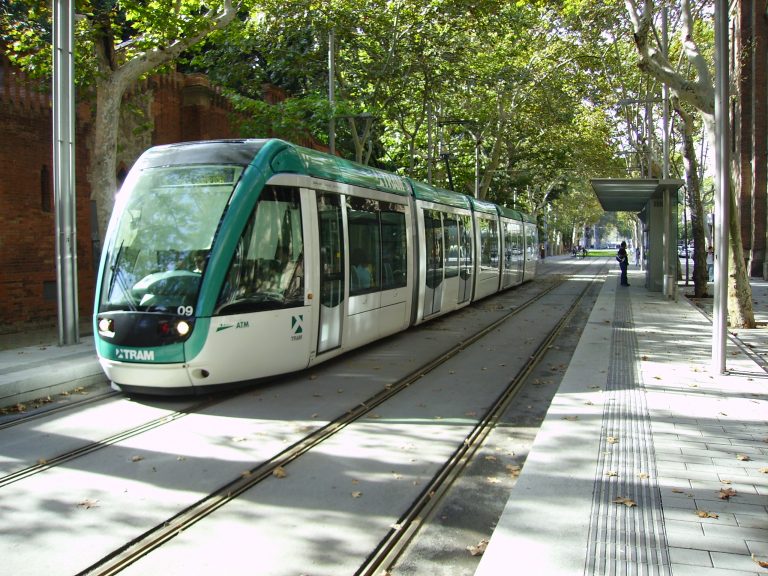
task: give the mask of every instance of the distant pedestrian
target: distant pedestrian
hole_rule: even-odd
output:
[[[619,263],[621,272],[620,284],[623,286],[629,286],[627,275],[628,261],[628,257],[626,247],[626,242],[622,240],[619,250],[618,250],[616,258]]]
[[[706,262],[708,274],[708,281],[714,281],[714,250],[712,246],[709,246],[707,251],[706,258]]]
[[[635,258],[634,262],[636,267],[640,267],[640,254],[641,252],[639,247],[635,247]]]

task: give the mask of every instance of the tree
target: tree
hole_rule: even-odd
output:
[[[668,86],[679,101],[688,104],[700,112],[711,146],[715,150],[714,109],[714,85],[709,65],[702,52],[696,39],[694,18],[689,0],[680,0],[681,47],[693,74],[689,75],[676,69],[665,55],[663,50],[653,41],[660,36],[655,33],[653,21],[653,3],[649,0],[644,0],[642,10],[636,0],[624,0],[632,25],[635,45],[639,55],[638,65],[642,71]],[[729,325],[736,327],[753,328],[755,324],[749,280],[744,260],[741,239],[741,228],[738,214],[735,188],[731,186],[728,194],[731,207],[729,220],[730,268],[729,276],[733,281],[728,284]]]
[[[92,197],[96,202],[99,233],[103,238],[112,208],[116,186],[116,157],[120,108],[125,91],[143,76],[173,61],[185,50],[198,43],[211,33],[228,25],[237,15],[231,0],[210,0],[203,9],[199,1],[189,0],[83,0],[77,4],[78,13],[84,15],[76,28],[76,43],[78,83],[93,100],[93,152],[88,170]],[[52,19],[47,2],[45,7],[38,7],[34,18],[25,18],[21,12],[3,24],[13,58],[28,69],[41,75],[48,74],[51,48],[47,24]]]

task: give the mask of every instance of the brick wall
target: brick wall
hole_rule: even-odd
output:
[[[50,98],[0,56],[0,333],[10,333],[33,327],[55,326],[57,319],[55,245],[55,218],[53,202],[52,120]],[[228,104],[203,76],[172,73],[149,79],[135,90],[135,94],[150,94],[148,112],[152,135],[121,143],[119,167],[128,169],[146,146],[189,140],[239,137],[231,119],[232,111]],[[88,162],[90,135],[89,110],[87,106],[79,106],[76,127],[76,181],[78,292],[81,319],[88,319],[92,313],[97,260],[92,232],[90,190],[86,173]]]

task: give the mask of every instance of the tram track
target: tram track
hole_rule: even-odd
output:
[[[586,296],[602,274],[602,270],[593,277],[591,282],[585,285],[566,312],[541,342],[535,351],[517,374],[510,381],[508,385],[447,462],[404,515],[398,521],[377,548],[355,574],[355,576],[374,576],[378,574],[387,574],[404,550],[416,535],[423,524],[441,502],[452,484],[474,455],[519,392],[534,369],[544,357],[552,344],[570,321]]]
[[[213,407],[244,393],[247,389],[225,393],[221,393],[201,401],[191,403],[183,408],[129,428],[114,433],[52,457],[39,459],[36,463],[0,477],[0,488],[84,456],[145,433],[205,409]],[[375,407],[398,391],[458,353],[513,316],[524,310],[555,289],[565,281],[560,277],[552,284],[515,308],[510,310],[490,325],[463,340],[390,387],[362,402],[362,407]],[[0,431],[64,412],[118,396],[119,392],[110,392],[108,394],[86,399],[78,403],[39,412],[1,424]],[[347,414],[355,414],[359,411],[355,406]],[[343,421],[346,415],[338,420]]]
[[[342,414],[309,434],[302,437],[288,447],[248,469],[237,477],[221,484],[219,489],[210,491],[207,496],[146,531],[83,570],[79,574],[115,574],[164,544],[276,473],[337,434],[351,424],[359,421],[425,376],[551,293],[564,283],[570,274],[566,272],[560,276],[552,275],[549,280],[541,283],[545,288],[523,302],[516,301],[507,309],[490,299],[478,303],[478,309],[493,310],[495,320],[458,342],[396,382],[384,385],[383,389],[345,409]],[[121,431],[0,478],[0,488],[28,479],[84,456],[178,421],[185,417],[217,406],[233,399],[237,402],[238,392],[206,400]],[[464,443],[471,447],[475,441],[471,438]],[[418,516],[423,517],[429,510],[425,507]],[[458,461],[467,460],[466,456],[456,455]],[[472,436],[482,436],[480,427]],[[428,495],[436,490],[427,490],[423,493]],[[254,390],[249,387],[243,393]],[[495,313],[503,308],[504,313]],[[434,494],[426,499],[433,500]]]
[[[552,292],[567,281],[561,278],[534,296],[409,374],[353,407],[326,425],[303,438],[272,458],[250,469],[186,509],[146,532],[80,573],[84,576],[104,576],[118,573],[267,479],[284,473],[285,467],[317,447],[350,425],[368,416],[377,408],[520,313]],[[376,574],[386,565],[391,564],[416,531],[421,519],[439,502],[441,494],[447,489],[509,404],[524,381],[543,356],[552,341],[567,323],[592,283],[588,283],[557,324],[491,407],[406,513],[356,574]]]

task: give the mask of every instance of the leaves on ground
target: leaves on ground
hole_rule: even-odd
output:
[[[482,555],[485,551],[489,542],[487,539],[482,539],[477,545],[471,546],[467,546],[467,550],[469,551],[472,556],[478,556]]]
[[[85,509],[89,509],[98,506],[98,500],[94,500],[85,498],[87,499],[85,499],[78,503],[78,507]]]
[[[607,442],[610,444],[614,444],[619,442],[618,437],[613,436],[609,436],[607,438]]]
[[[763,568],[768,568],[768,561],[761,560],[756,557],[754,553],[752,553],[751,557],[753,561]]]
[[[272,475],[280,479],[284,478],[288,475],[286,471],[282,466],[278,466],[272,471]]]
[[[353,491],[351,494],[352,498],[359,498],[362,496],[362,492],[360,491]]]
[[[715,519],[719,518],[719,515],[715,513],[709,511],[701,510],[696,510],[696,513],[698,517],[703,518],[711,518]]]
[[[736,490],[733,490],[735,489],[728,487],[730,488],[722,488],[718,493],[718,497],[721,499],[728,500],[733,496],[737,495]]]
[[[635,501],[631,499],[619,496],[620,497],[615,498],[612,502],[618,504],[622,504],[628,507],[634,507],[637,505]]]
[[[737,454],[736,458],[740,461],[750,461],[751,459],[748,455],[742,454]]]
[[[763,467],[758,469],[759,472],[764,474],[768,474],[768,467]]]
[[[611,471],[606,472],[606,476],[613,477],[618,477],[618,472],[614,470],[609,470]]]
[[[144,458],[144,457],[139,455],[135,455],[131,457],[131,461],[134,462],[138,462],[143,460]]]

